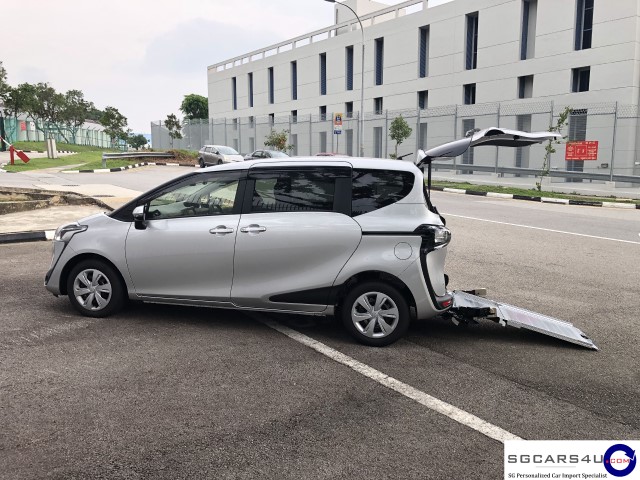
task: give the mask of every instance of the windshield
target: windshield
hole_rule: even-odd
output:
[[[226,155],[238,155],[238,152],[232,148],[224,146],[219,146],[215,147],[221,154]]]
[[[288,157],[288,155],[282,152],[276,151],[271,151],[270,153],[272,158],[277,158]]]

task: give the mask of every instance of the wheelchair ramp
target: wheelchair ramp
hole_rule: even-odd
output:
[[[494,301],[463,291],[453,291],[453,305],[450,311],[453,316],[464,321],[479,318],[485,318],[496,321],[502,325],[534,331],[546,335],[591,349],[598,350],[594,343],[580,330],[570,323],[548,316],[510,305]]]

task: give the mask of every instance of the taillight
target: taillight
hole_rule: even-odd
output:
[[[415,230],[416,233],[420,234],[423,240],[422,243],[422,248],[427,249],[425,253],[445,247],[451,242],[451,233],[449,229],[443,226],[435,225],[422,225]]]

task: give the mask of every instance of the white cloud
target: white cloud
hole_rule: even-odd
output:
[[[206,94],[207,84],[206,67],[221,60],[329,25],[333,18],[333,7],[322,0],[182,0],[111,0],[107,2],[88,2],[84,0],[24,0],[3,5],[3,41],[6,47],[0,54],[8,73],[10,83],[48,81],[59,91],[79,89],[100,108],[110,105],[117,107],[129,120],[130,127],[138,132],[148,132],[150,121],[164,118],[168,113],[177,112],[183,96],[189,93]],[[25,18],[28,11],[28,24],[17,19]]]

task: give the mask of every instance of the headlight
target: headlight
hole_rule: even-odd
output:
[[[433,225],[422,225],[416,229],[415,233],[419,233],[422,237],[423,240],[422,245],[428,252],[442,248],[448,245],[451,240],[451,233],[449,229],[443,226]]]
[[[56,231],[54,237],[54,241],[62,241],[66,243],[77,233],[85,231],[88,229],[88,225],[81,225],[76,222],[68,224],[59,227]]]

